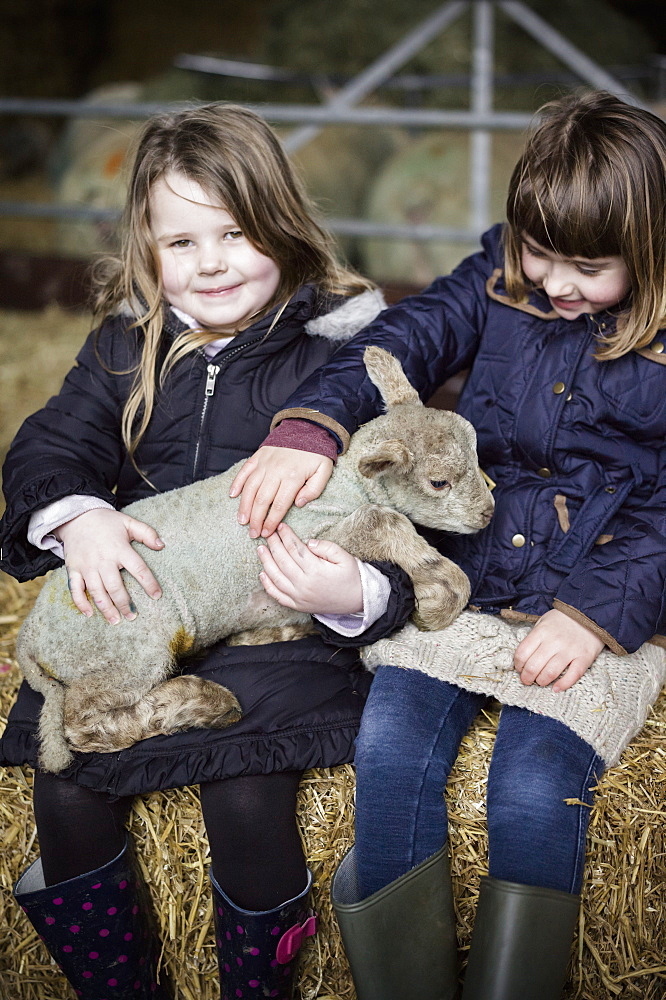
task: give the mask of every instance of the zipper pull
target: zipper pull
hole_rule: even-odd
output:
[[[207,365],[207,377],[205,389],[205,394],[207,397],[213,395],[215,390],[215,385],[217,376],[220,370],[220,366],[212,364]]]

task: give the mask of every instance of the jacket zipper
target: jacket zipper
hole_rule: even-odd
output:
[[[221,364],[207,363],[207,374],[204,392],[204,397],[199,422],[199,427],[192,468],[192,481],[196,476],[201,442],[203,434],[204,424],[209,402],[215,391],[217,378],[221,370],[236,356],[251,346],[263,339],[263,337],[258,337],[230,351],[224,358]],[[208,360],[204,350],[199,351],[206,361]]]

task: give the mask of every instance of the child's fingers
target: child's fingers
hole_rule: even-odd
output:
[[[81,573],[68,569],[68,585],[73,602],[79,611],[87,617],[90,617],[93,613],[93,607],[86,595],[86,587],[84,579]]]
[[[268,576],[276,587],[283,593],[293,596],[295,577],[302,577],[301,570],[282,546],[282,551],[275,550],[275,554],[266,545],[258,546],[258,552],[262,565],[263,572]]]
[[[307,547],[316,557],[335,564],[343,563],[346,559],[355,558],[349,553],[335,542],[325,539],[313,539],[308,542]]]
[[[516,667],[520,674],[520,678],[522,683],[528,686],[534,683],[546,665],[549,658],[542,649],[538,649],[524,659],[524,663],[520,666],[517,655],[514,659]]]
[[[267,503],[257,495],[250,522],[251,529],[257,530],[257,536],[267,537],[274,532],[293,504],[302,484],[302,477],[291,474],[281,480],[279,487],[272,495]]]
[[[569,665],[564,674],[554,683],[553,688],[553,692],[560,692],[568,690],[583,676],[591,664],[584,658],[575,658]]]
[[[257,463],[254,456],[245,462],[236,475],[229,490],[229,497],[237,497],[241,492],[247,480],[256,467]]]
[[[333,467],[333,461],[327,458],[306,453],[309,460],[317,460],[316,469],[308,475],[307,482],[303,482],[303,474],[295,469],[284,474],[279,488],[272,499],[269,510],[265,515],[261,536],[267,537],[276,530],[282,519],[288,512],[292,505],[300,507],[320,496],[329,480]],[[251,525],[256,519],[252,516]]]
[[[137,541],[153,549],[158,550],[164,547],[164,543],[155,529],[146,523],[126,515],[127,521],[127,529],[130,540]]]
[[[130,621],[135,619],[137,615],[124,584],[118,568],[114,567],[100,574],[110,603],[108,607],[105,598],[102,603],[98,603],[99,608],[107,620],[112,624],[118,624],[118,614]]]
[[[134,549],[130,549],[129,553],[123,560],[123,566],[137,581],[142,587],[148,596],[156,600],[162,596],[162,591],[158,582],[145,562]]]
[[[258,576],[266,593],[283,606],[295,609],[296,605],[295,601],[276,586],[267,573],[263,572]]]
[[[86,580],[86,588],[96,607],[107,621],[111,625],[117,624],[120,620],[120,614],[108,589],[108,585],[117,591],[118,587],[104,581],[101,571],[90,574]],[[127,596],[127,605],[129,609],[129,599]],[[118,578],[120,581],[120,576],[118,572]]]
[[[243,524],[248,524],[255,508],[255,504],[257,501],[257,495],[263,483],[265,473],[257,471],[246,480],[243,489],[240,500],[237,516],[238,523]],[[270,502],[270,498],[267,498],[267,507]],[[263,504],[263,498],[258,502]]]
[[[328,482],[334,468],[332,460],[322,456],[320,466],[310,477],[298,492],[294,502],[296,506],[301,507],[320,496]]]
[[[273,554],[278,559],[284,552],[300,569],[305,569],[308,565],[312,566],[315,561],[312,554],[304,543],[291,527],[281,521],[275,532],[266,539],[267,543]]]

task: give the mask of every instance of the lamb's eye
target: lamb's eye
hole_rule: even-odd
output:
[[[450,486],[449,482],[445,480],[430,480],[430,485],[436,490],[440,491]]]

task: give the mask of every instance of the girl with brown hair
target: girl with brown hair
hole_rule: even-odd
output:
[[[484,234],[483,249],[425,290],[386,311],[295,394],[275,421],[303,414],[333,432],[340,449],[357,426],[377,414],[378,397],[361,364],[364,348],[371,343],[393,352],[425,400],[453,374],[471,368],[457,408],[477,429],[480,465],[494,483],[495,515],[480,534],[440,539],[440,548],[469,574],[472,592],[470,608],[442,632],[418,633],[412,626],[373,647],[366,659],[376,672],[357,742],[356,844],[333,880],[333,897],[360,1000],[449,1000],[457,995],[456,933],[446,851],[447,817],[442,791],[466,730],[491,696],[503,703],[487,790],[490,876],[482,882],[463,995],[464,1000],[555,1000],[561,995],[578,911],[590,809],[598,778],[640,729],[666,678],[666,353],[666,123],[606,93],[589,93],[546,105],[511,179],[506,222]],[[314,458],[261,449],[240,471],[234,490],[245,489],[239,517],[269,532],[289,500],[283,470],[290,470],[292,496],[306,478]]]

